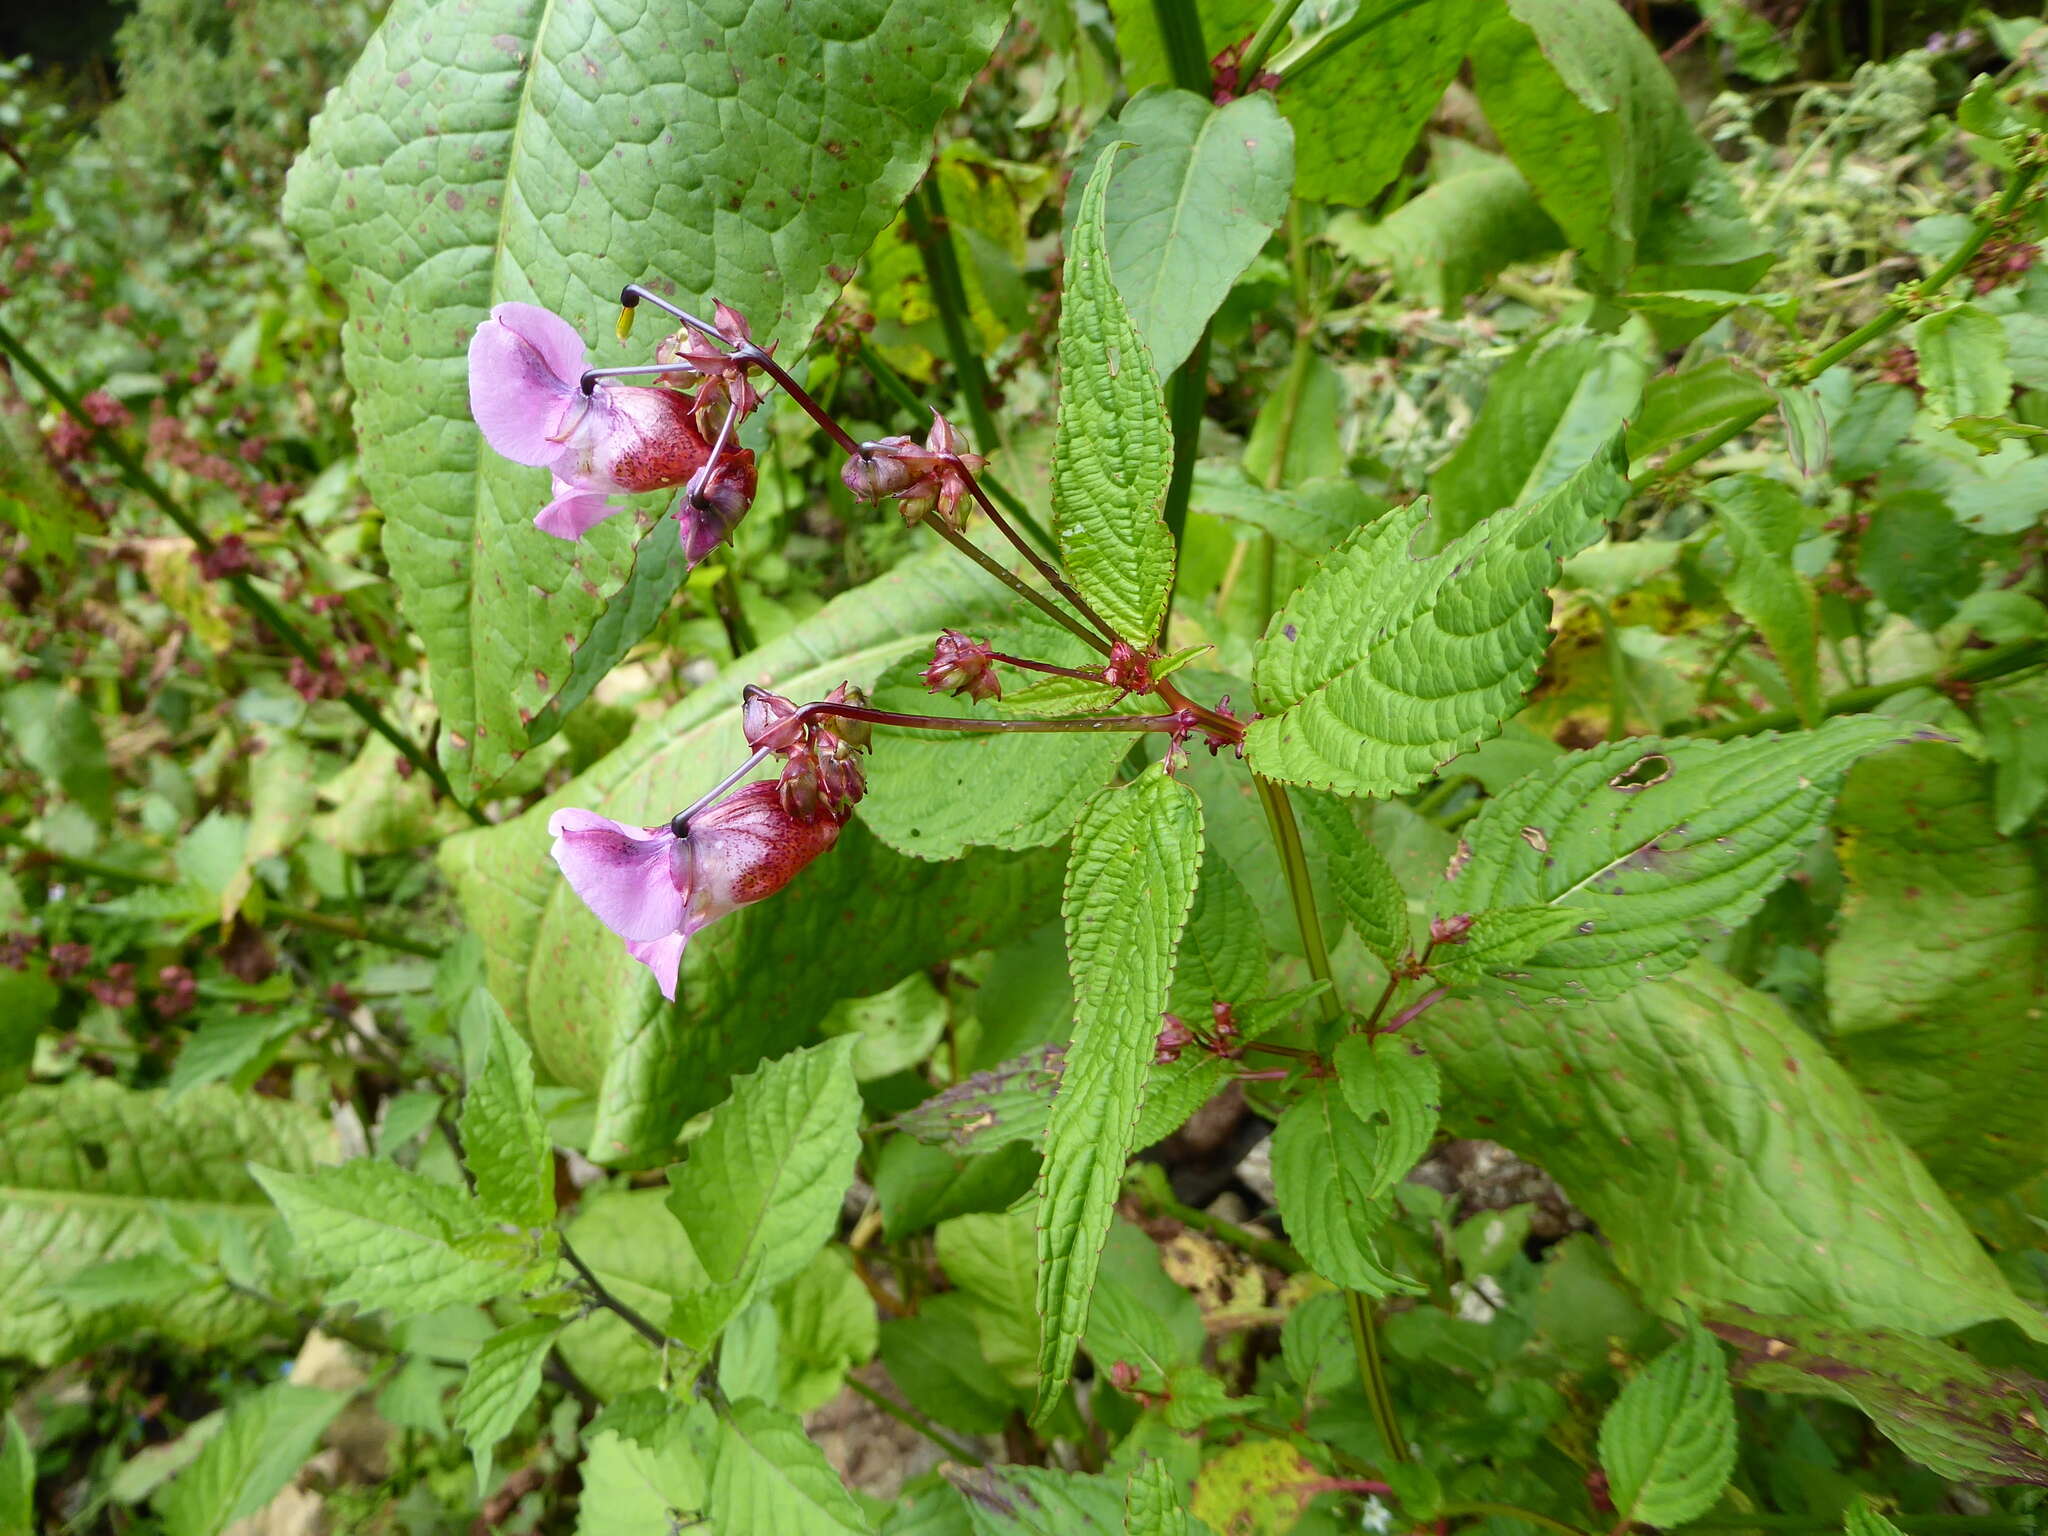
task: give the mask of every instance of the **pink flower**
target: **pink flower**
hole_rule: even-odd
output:
[[[835,843],[842,822],[829,814],[807,822],[785,811],[775,782],[752,782],[694,819],[682,837],[670,826],[645,828],[623,825],[586,810],[564,808],[551,815],[552,856],[583,902],[624,941],[629,954],[653,971],[665,998],[674,999],[681,957],[689,936],[727,913],[779,893],[799,871]]]
[[[598,387],[586,396],[579,381],[588,365],[583,341],[565,320],[536,305],[500,303],[472,337],[469,352],[471,414],[494,449],[513,462],[551,470],[554,497],[533,520],[538,528],[563,539],[575,539],[618,510],[610,495],[684,486],[708,460],[711,448],[695,425],[693,402],[678,391],[657,387]],[[755,476],[751,452],[730,447],[705,491],[719,532],[707,542],[707,521],[701,514],[684,522],[683,535],[692,563],[727,533],[753,498]]]

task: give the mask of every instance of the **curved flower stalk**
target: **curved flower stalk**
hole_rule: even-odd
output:
[[[513,462],[551,470],[554,498],[533,519],[540,530],[571,541],[619,510],[614,494],[688,487],[676,508],[685,553],[693,566],[728,536],[754,500],[756,477],[752,452],[729,444],[742,397],[757,403],[759,395],[719,374],[709,377],[697,398],[661,385],[587,388],[588,356],[581,337],[562,318],[534,304],[499,304],[470,339],[469,383],[472,414],[493,449]],[[708,441],[701,422],[706,391],[727,403],[726,422]]]

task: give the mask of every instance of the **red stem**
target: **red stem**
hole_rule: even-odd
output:
[[[1122,638],[1080,595],[1049,562],[1028,543],[1000,512],[972,474],[955,459],[953,463],[966,480],[971,494],[982,511],[1008,540],[1073,608],[1111,642]]]
[[[989,659],[1021,669],[1065,677],[1107,685],[1099,669],[1094,671],[1066,667],[991,651]]]
[[[1035,718],[1000,720],[965,717],[939,717],[899,713],[822,700],[799,707],[794,718],[804,720],[819,716],[833,716],[895,727],[980,734],[1076,732],[1170,732],[1185,729],[1187,721],[1180,715],[1148,715],[1083,716],[1049,719]]]

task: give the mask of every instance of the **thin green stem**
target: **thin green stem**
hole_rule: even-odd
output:
[[[1567,1536],[1587,1536],[1581,1529],[1547,1515],[1515,1505],[1492,1501],[1474,1501],[1440,1505],[1436,1512],[1439,1516],[1453,1519],[1462,1517],[1483,1518],[1499,1517],[1521,1520]]]
[[[1379,1345],[1376,1321],[1371,1300],[1357,1291],[1345,1291],[1347,1315],[1361,1376],[1377,1428],[1390,1456],[1397,1463],[1410,1463],[1414,1458],[1400,1430]]]
[[[1016,575],[933,512],[927,512],[922,519],[923,523],[987,573],[1019,595],[1101,654],[1109,655],[1112,643]]]
[[[119,470],[123,479],[157,506],[202,553],[211,554],[218,544],[194,516],[151,474],[129,446],[86,412],[77,397],[63,386],[4,324],[0,324],[0,348],[14,358],[61,408],[79,424]],[[365,724],[387,740],[447,798],[459,805],[475,824],[486,824],[482,812],[459,798],[436,760],[387,718],[375,702],[351,687],[339,697]],[[222,578],[237,602],[310,666],[324,671],[329,666],[316,645],[245,575],[236,571]]]
[[[1978,685],[2048,665],[2048,640],[2033,638],[1973,653],[1970,660],[1942,671],[1928,672],[1882,684],[1851,689],[1830,696],[1822,702],[1821,715],[1828,717],[1867,711],[1902,693],[1919,688],[1939,689],[1957,684]],[[1801,723],[1795,711],[1783,710],[1710,726],[1691,732],[1702,739],[1727,740],[1768,731],[1797,729]]]
[[[1212,328],[1205,326],[1189,356],[1174,372],[1167,386],[1167,402],[1173,442],[1172,468],[1162,513],[1176,552],[1176,578],[1178,571],[1178,555],[1183,542],[1207,391]],[[1171,619],[1172,598],[1170,591],[1159,629],[1162,642]]]
[[[949,1437],[920,1414],[896,1402],[850,1373],[844,1379],[847,1388],[883,1412],[941,1448],[956,1461],[968,1467],[979,1468],[985,1465],[985,1460]]]
[[[630,1305],[611,1292],[574,1249],[565,1236],[559,1236],[559,1253],[575,1272],[593,1301],[616,1315],[644,1339],[664,1352],[672,1349],[687,1357],[691,1352],[685,1344],[671,1338]]]
[[[1180,1202],[1172,1194],[1164,1172],[1157,1164],[1143,1163],[1135,1166],[1124,1187],[1148,1213],[1163,1216],[1228,1243],[1270,1267],[1290,1275],[1307,1272],[1308,1265],[1288,1244],[1261,1236],[1226,1220]]]
[[[1241,56],[1238,65],[1241,92],[1252,90],[1260,69],[1304,0],[1276,0]]]
[[[745,613],[735,567],[729,561],[721,571],[713,587],[714,606],[727,637],[732,657],[735,661],[757,648],[758,642]]]
[[[1304,956],[1311,978],[1330,983],[1318,1001],[1324,1022],[1335,1023],[1344,1015],[1336,989],[1299,828],[1285,787],[1255,772],[1251,775],[1263,806],[1282,867],[1303,946]]]
[[[1200,15],[1194,0],[1152,0],[1152,9],[1161,36],[1170,73],[1176,86],[1206,99],[1211,95],[1210,52],[1203,33]]]
[[[431,959],[442,954],[442,947],[348,919],[270,900],[265,905],[266,913],[280,921]],[[0,845],[13,846],[26,854],[89,877],[135,886],[169,888],[179,883],[170,879],[59,852],[36,843],[8,828],[0,827]]]

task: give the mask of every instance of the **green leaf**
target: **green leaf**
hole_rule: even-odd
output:
[[[1154,0],[1110,0],[1117,50],[1123,65],[1123,85],[1134,95],[1145,88],[1172,85],[1173,75]],[[1193,5],[1179,7],[1199,22],[1208,58],[1235,43],[1249,39],[1269,11],[1267,0],[1194,0]]]
[[[1966,302],[1925,317],[1914,326],[1913,339],[1927,409],[1940,421],[1972,416],[1999,417],[2008,413],[2014,383],[2007,361],[2007,340],[1999,317],[1975,304]]]
[[[973,1305],[972,1317],[983,1355],[998,1377],[1027,1394],[1035,1389],[1042,1325],[1033,1305],[1037,1276],[1037,1203],[1028,1200],[1000,1214],[962,1216],[940,1224],[935,1233],[935,1247],[940,1264],[959,1292]]]
[[[1632,464],[1694,435],[1720,428],[1733,420],[1751,418],[1772,407],[1775,397],[1766,383],[1733,358],[1721,357],[1669,374],[1661,374],[1646,383],[1640,407],[1630,422],[1627,437],[1627,455]]]
[[[668,1206],[681,1223],[707,1273],[714,1281],[750,1285],[759,1294],[798,1273],[832,1233],[859,1148],[860,1100],[851,1069],[852,1040],[844,1037],[776,1059],[735,1080],[732,1097],[714,1113],[710,1127],[691,1144],[687,1162],[670,1170]]]
[[[2030,1179],[2048,1163],[2035,1105],[2048,1085],[2048,1033],[2040,1024],[2048,986],[2048,839],[2040,833],[2009,841],[1994,826],[1990,771],[1953,746],[1921,743],[1863,765],[1850,777],[1837,814],[1845,888],[1838,936],[1825,955],[1831,1047],[1893,1127],[1948,1189],[1976,1194],[1995,1193]]]
[[[161,1091],[133,1091],[102,1077],[78,1076],[57,1087],[31,1086],[0,1100],[0,1353],[50,1365],[106,1337],[112,1321],[93,1318],[48,1290],[97,1265],[161,1251],[176,1224],[195,1225],[213,1242],[258,1255],[277,1217],[245,1166],[252,1158],[300,1170],[333,1153],[327,1117],[285,1101],[245,1098],[225,1089],[202,1088],[172,1103]],[[149,1330],[199,1348],[249,1336],[275,1321],[271,1310],[218,1284],[195,1288],[147,1316]],[[275,1281],[270,1263],[251,1259],[257,1283]]]
[[[1745,222],[1725,172],[1693,128],[1674,82],[1650,42],[1627,16],[1600,0],[1508,0],[1507,6],[1470,41],[1473,78],[1487,120],[1545,208],[1585,258],[1585,268],[1598,285],[1614,290],[1640,264],[1656,264],[1638,286],[1745,288],[1768,259],[1768,249]],[[1703,282],[1715,267],[1736,269]]]
[[[206,1018],[181,1049],[168,1082],[166,1101],[173,1104],[197,1087],[226,1080],[238,1091],[245,1091],[275,1057],[286,1040],[309,1023],[306,1013],[296,1010],[242,1014],[219,1014]]]
[[[1978,695],[1977,716],[1987,752],[1995,766],[1993,801],[1997,831],[2008,838],[2017,835],[2032,822],[2048,798],[2048,681],[2038,677]],[[2018,612],[2019,622],[2032,626],[2048,622],[2048,615],[2033,607]],[[1997,639],[2017,638],[2001,634]]]
[[[1876,1511],[1867,1498],[1861,1498],[1844,1515],[1844,1536],[1904,1536],[1898,1527]]]
[[[1784,672],[1801,719],[1809,728],[1818,724],[1822,713],[1818,654],[1819,616],[1817,596],[1795,565],[1794,552],[1805,526],[1805,509],[1791,489],[1759,475],[1727,476],[1706,487],[1701,496],[1715,510],[1735,566],[1723,585],[1731,605],[1757,628]]]
[[[1475,983],[1485,975],[1521,965],[1595,915],[1591,908],[1524,905],[1497,908],[1475,915],[1463,941],[1432,963],[1433,974],[1443,985],[1463,987]]]
[[[1381,1038],[1347,1033],[1333,1054],[1342,1096],[1352,1115],[1373,1133],[1366,1199],[1377,1200],[1405,1178],[1431,1146],[1439,1117],[1442,1094],[1439,1073],[1433,1060],[1417,1043],[1401,1037]]]
[[[778,1536],[864,1536],[873,1528],[815,1444],[805,1435],[797,1418],[748,1398],[734,1403],[720,1425],[707,1507],[717,1529],[735,1532],[774,1532]]]
[[[337,1279],[326,1295],[331,1305],[353,1302],[367,1309],[389,1309],[400,1317],[421,1316],[451,1305],[479,1302],[517,1290],[522,1280],[521,1268],[489,1254],[478,1256],[465,1243],[491,1230],[484,1215],[457,1189],[375,1159],[359,1159],[303,1175],[256,1166],[251,1170],[285,1217],[301,1260],[311,1269]]]
[[[473,989],[460,1022],[464,1038],[466,1083],[458,1123],[465,1161],[484,1211],[493,1219],[528,1228],[545,1226],[555,1214],[553,1147],[537,1103],[530,1050],[486,989]]]
[[[232,922],[256,883],[256,865],[283,855],[299,841],[310,821],[317,803],[314,758],[309,748],[295,736],[283,731],[264,731],[254,739],[259,752],[252,758],[249,773],[250,808],[240,864],[222,892],[218,911],[223,926]]]
[[[1602,1420],[1599,1436],[1600,1463],[1608,1475],[1620,1529],[1635,1524],[1672,1528],[1697,1518],[1714,1505],[1733,1470],[1736,1450],[1735,1409],[1724,1362],[1716,1339],[1695,1319],[1688,1317],[1685,1334],[1629,1381]]]
[[[1114,144],[1104,149],[1082,193],[1066,258],[1059,328],[1059,400],[1052,478],[1054,525],[1064,566],[1081,594],[1120,634],[1141,644],[1159,631],[1174,572],[1174,544],[1160,514],[1171,470],[1172,436],[1157,373],[1112,277],[1107,245],[1106,194],[1119,150]]]
[[[1000,933],[1030,930],[1050,916],[1058,887],[1059,856],[978,853],[941,865],[891,853],[856,816],[833,848],[774,899],[743,909],[693,936],[684,958],[677,1005],[663,1002],[648,973],[581,903],[548,858],[547,818],[560,805],[587,806],[629,823],[656,826],[734,767],[746,751],[740,720],[740,687],[753,681],[800,700],[818,699],[843,679],[868,687],[888,664],[928,645],[937,628],[981,621],[984,579],[945,550],[846,595],[640,729],[600,763],[519,818],[444,843],[442,861],[485,948],[490,989],[533,1045],[542,1075],[597,1094],[591,1154],[603,1162],[666,1162],[683,1122],[724,1099],[733,1073],[813,1038],[816,1025],[843,996],[872,996],[937,961],[986,947]],[[790,956],[829,957],[830,963],[790,964]]]
[[[568,673],[559,691],[536,712],[526,728],[526,748],[537,747],[553,737],[571,714],[610,672],[652,631],[689,573],[677,529],[663,518],[641,537],[633,549],[632,566],[622,585],[612,594],[582,640],[571,653]]]
[[[879,1331],[879,1353],[890,1377],[913,1406],[937,1422],[969,1434],[998,1433],[1016,1406],[1015,1397],[995,1379],[983,1357],[974,1317],[974,1303],[964,1295],[948,1293],[928,1298],[913,1316],[882,1321]]]
[[[656,1400],[661,1418],[630,1433],[596,1420],[586,1432],[587,1453],[578,1508],[578,1536],[669,1536],[703,1514],[707,1492],[704,1468],[692,1443],[687,1409]],[[695,1410],[708,1416],[708,1407]]]
[[[1165,1462],[1152,1456],[1141,1459],[1127,1478],[1123,1529],[1127,1536],[1187,1536],[1189,1525],[1182,1493]]]
[[[1946,1478],[1965,1484],[2023,1484],[2048,1487],[2048,1437],[2038,1421],[2048,1384],[2021,1372],[1994,1368],[1945,1343],[1883,1328],[1860,1331],[1818,1326],[1811,1319],[1735,1313],[1712,1322],[1713,1331],[1737,1350],[1736,1378],[1744,1385],[1773,1392],[1824,1397],[1856,1406],[1905,1453]]]
[[[993,0],[797,0],[719,8],[687,0],[587,14],[502,0],[412,0],[395,8],[319,119],[288,185],[284,216],[323,276],[351,305],[343,355],[357,403],[364,481],[386,519],[386,551],[412,627],[427,649],[450,771],[477,786],[496,780],[527,746],[527,722],[570,677],[571,653],[626,577],[632,520],[618,519],[571,546],[533,529],[547,477],[496,458],[469,423],[465,355],[469,334],[496,301],[533,300],[556,310],[594,342],[593,362],[644,361],[608,340],[621,284],[648,280],[701,311],[714,293],[751,318],[758,339],[797,354],[851,269],[920,177],[938,124],[988,58],[1008,10]]]
[[[1600,334],[1570,325],[1546,331],[1517,349],[1490,380],[1482,409],[1458,447],[1430,479],[1439,543],[1446,543],[1502,509],[1526,505],[1602,455],[1636,412],[1649,374],[1646,333],[1639,322],[1617,334]]]
[[[36,1463],[34,1450],[14,1413],[10,1410],[0,1421],[0,1536],[32,1536],[35,1524],[35,1505]]]
[[[708,1350],[718,1330],[746,1299],[733,1287],[717,1287],[704,1270],[679,1223],[667,1209],[660,1190],[595,1190],[585,1196],[563,1236],[611,1293],[657,1324],[666,1321],[668,1332],[699,1353]],[[599,1309],[568,1325],[556,1347],[573,1372],[601,1397],[614,1398],[655,1386],[672,1374],[685,1377],[700,1366],[694,1355],[665,1363],[644,1338],[612,1312]]]
[[[1265,996],[1268,962],[1257,913],[1248,892],[1216,845],[1208,844],[1203,851],[1194,902],[1179,949],[1168,1005],[1172,1012],[1204,1022],[1212,1004],[1220,1001],[1239,1007]]]
[[[1204,328],[1285,215],[1293,179],[1294,134],[1267,93],[1247,95],[1220,107],[1183,89],[1140,94],[1113,120],[1099,125],[1070,170],[1076,207],[1068,212],[1068,241],[1098,157],[1119,140],[1132,147],[1119,157],[1105,202],[1105,244],[1117,291],[1160,376],[1170,374],[1187,359]]]
[[[1249,525],[1304,553],[1320,557],[1358,527],[1385,512],[1388,504],[1347,478],[1312,479],[1287,490],[1267,490],[1250,481],[1240,461],[1213,458],[1196,461],[1190,502],[1191,510]]]
[[[1395,178],[1461,62],[1487,7],[1479,0],[1388,0],[1364,7],[1333,29],[1288,71],[1277,93],[1280,107],[1296,130],[1298,171],[1297,192],[1304,200],[1353,206],[1367,206]]]
[[[952,1216],[1006,1208],[1035,1185],[1038,1169],[1036,1146],[1013,1138],[987,1155],[963,1156],[905,1135],[888,1138],[874,1164],[874,1190],[883,1213],[883,1234],[891,1243],[927,1229]],[[1037,1119],[1041,1131],[1052,1093],[1048,1085]],[[976,1146],[977,1154],[989,1150]]]
[[[846,1248],[831,1245],[814,1254],[808,1264],[776,1293],[773,1305],[779,1323],[778,1388],[780,1406],[804,1415],[824,1405],[841,1391],[847,1372],[873,1358],[878,1344],[875,1302],[855,1272]]]
[[[1271,1139],[1271,1160],[1277,1200],[1291,1242],[1319,1275],[1341,1286],[1375,1297],[1422,1288],[1390,1272],[1376,1256],[1374,1236],[1393,1213],[1386,1191],[1393,1179],[1380,1179],[1379,1133],[1353,1110],[1337,1083],[1315,1078],[1301,1097],[1282,1113]]]
[[[112,819],[114,782],[101,733],[92,712],[73,693],[53,682],[32,681],[17,684],[0,694],[0,723],[13,750],[52,787],[71,799],[103,825]]]
[[[1734,1306],[1801,1314],[1829,1323],[1944,1333],[1990,1318],[2010,1318],[2026,1330],[2046,1333],[2037,1314],[2013,1293],[1941,1190],[1840,1068],[1777,1001],[1698,961],[1678,977],[1645,983],[1617,1000],[1566,1007],[1517,1007],[1456,999],[1439,1004],[1417,1024],[1444,1076],[1446,1121],[1455,1134],[1483,1134],[1538,1157],[1608,1240],[1618,1266],[1654,1309],[1680,1301],[1714,1317]]]
[[[975,1536],[1119,1536],[1124,1530],[1124,1489],[1121,1479],[1016,1465],[998,1465],[951,1474],[951,1480],[964,1496]]]
[[[87,1313],[113,1308],[142,1307],[153,1309],[166,1307],[209,1278],[163,1253],[141,1253],[88,1266],[46,1287],[48,1293]]]
[[[479,1498],[488,1490],[495,1446],[510,1433],[539,1390],[543,1365],[561,1330],[561,1323],[549,1318],[532,1318],[497,1332],[484,1343],[470,1362],[456,1399],[455,1426],[467,1442],[476,1466]]]
[[[1450,312],[1504,268],[1562,249],[1564,237],[1513,164],[1495,155],[1475,155],[1375,223],[1350,210],[1336,215],[1324,230],[1324,238],[1362,267],[1386,267],[1396,292],[1409,301]]]
[[[1488,802],[1468,828],[1438,900],[1443,914],[1525,905],[1588,909],[1585,920],[1511,968],[1494,970],[1496,984],[1514,998],[1557,1000],[1613,997],[1645,978],[1670,973],[1697,952],[1699,924],[1733,927],[1754,911],[1823,828],[1840,778],[1860,756],[1913,735],[1912,728],[1878,716],[1836,718],[1815,732],[1750,737],[1727,743],[1630,737],[1560,759]]]
[[[1891,611],[1930,631],[1939,629],[1956,614],[1960,601],[1979,585],[1978,541],[1959,525],[1949,504],[1932,491],[1905,490],[1884,497],[1870,510],[1870,522],[1857,548],[1857,575]]]
[[[1818,390],[1810,384],[1794,383],[1781,378],[1773,383],[1773,393],[1784,432],[1787,455],[1801,474],[1810,478],[1822,472],[1831,460],[1831,435]]]
[[[218,1536],[235,1522],[256,1513],[283,1487],[314,1451],[324,1431],[349,1401],[349,1394],[278,1383],[241,1398],[192,1463],[158,1493],[155,1502],[168,1536]]]
[[[1413,559],[1409,545],[1429,513],[1427,501],[1391,513],[1338,548],[1274,618],[1257,649],[1256,676],[1263,717],[1249,727],[1246,750],[1256,771],[1287,782],[1329,787],[1350,795],[1388,796],[1408,790],[1500,727],[1533,681],[1549,638],[1550,585],[1561,559],[1592,542],[1627,496],[1618,439],[1568,479],[1530,505],[1492,516],[1432,558]]]
[[[1068,1048],[1061,1042],[1039,1046],[964,1079],[894,1118],[894,1127],[928,1145],[947,1147],[957,1152],[985,1154],[1015,1142],[1040,1143]]]
[[[1331,883],[1343,915],[1368,951],[1389,966],[1398,963],[1411,948],[1411,931],[1406,898],[1390,865],[1375,843],[1359,827],[1349,808],[1340,801],[1310,793],[1292,797],[1304,820],[1316,827],[1326,850]]]
[[[1072,1036],[1047,1128],[1040,1188],[1038,1311],[1043,1320],[1036,1419],[1042,1424],[1060,1400],[1069,1378],[1105,1236],[1136,1130],[1144,1084],[1174,971],[1175,951],[1191,907],[1202,848],[1202,812],[1195,794],[1155,766],[1127,785],[1103,791],[1074,828],[1064,909],[1070,973],[1077,1002]]]

